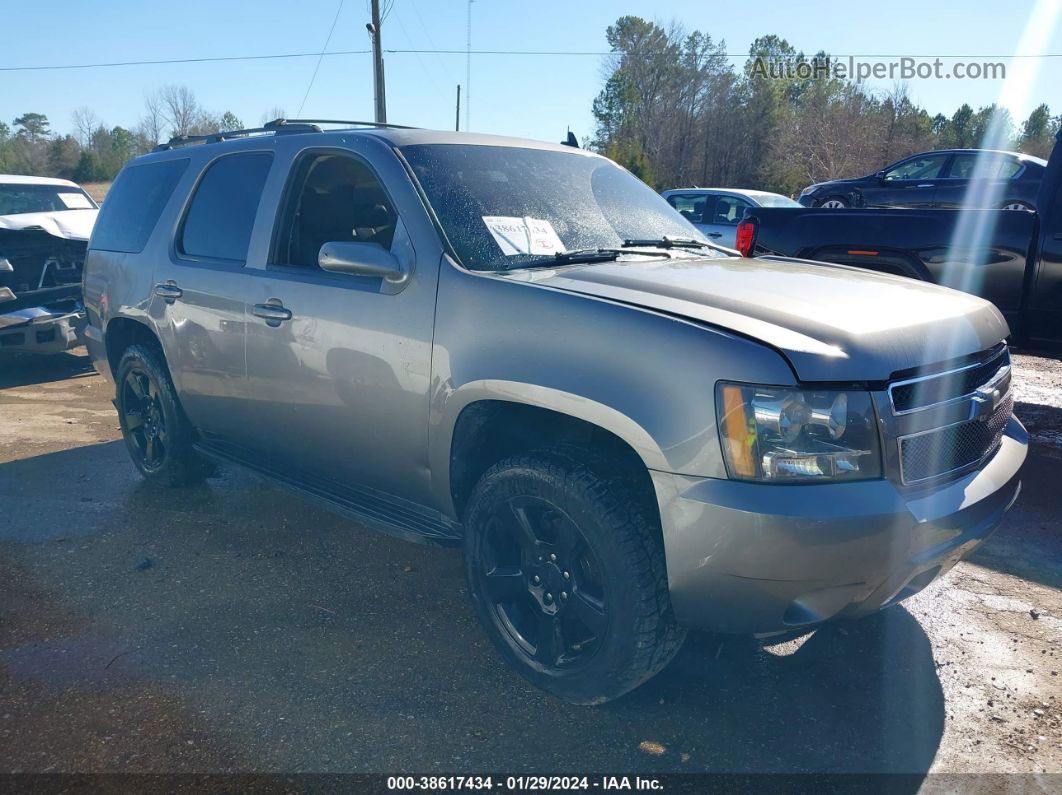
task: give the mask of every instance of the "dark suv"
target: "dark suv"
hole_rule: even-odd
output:
[[[278,122],[265,129],[178,141],[125,167],[102,208],[85,263],[86,337],[97,368],[116,383],[116,405],[129,454],[146,478],[176,486],[205,476],[208,461],[234,462],[381,531],[420,541],[463,545],[472,604],[497,649],[525,677],[552,692],[579,703],[600,703],[636,686],[668,664],[689,626],[779,639],[836,618],[865,616],[915,593],[985,541],[1016,497],[1028,438],[1013,414],[1006,323],[983,299],[894,277],[791,260],[745,260],[711,243],[652,189],[605,157],[566,146],[484,135],[390,128],[325,130],[309,122]]]
[[[1033,156],[1000,150],[956,149],[921,153],[903,159],[871,175],[855,179],[834,180],[813,184],[802,191],[798,202],[806,207],[845,208],[931,207],[952,208],[963,206],[971,183],[980,183],[971,195],[988,195],[1001,198],[996,209],[1033,210],[1046,162]]]

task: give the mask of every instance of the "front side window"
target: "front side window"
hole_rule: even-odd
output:
[[[0,216],[44,212],[91,209],[96,209],[97,205],[92,200],[82,189],[75,186],[31,184],[0,183]]]
[[[906,161],[888,170],[885,175],[885,180],[906,180],[935,179],[940,175],[948,158],[948,154],[929,154],[916,157]]]
[[[607,159],[583,153],[530,148],[457,144],[418,144],[401,148],[462,265],[473,270],[501,271],[539,264],[549,255],[579,250],[621,247],[626,240],[679,237],[708,242],[698,230],[653,189]],[[706,248],[698,250],[700,256],[727,256]]]
[[[291,267],[318,268],[318,252],[326,242],[360,242],[375,243],[390,250],[397,222],[397,215],[380,182],[369,168],[359,160],[347,155],[329,153],[306,156],[296,167],[291,189],[281,220],[281,234],[276,246],[273,264]]]
[[[235,154],[222,157],[209,165],[196,190],[184,220],[178,242],[178,248],[181,253],[191,258],[245,262],[255,218],[272,159],[271,153],[256,152]]]

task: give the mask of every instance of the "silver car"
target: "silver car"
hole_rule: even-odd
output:
[[[745,260],[715,246],[653,190],[603,156],[565,146],[475,134],[387,128],[326,130],[312,122],[276,122],[262,129],[179,140],[129,164],[114,183],[90,241],[84,276],[88,345],[98,370],[113,380],[120,424],[132,462],[148,480],[177,486],[207,477],[214,462],[243,466],[375,529],[417,541],[461,545],[473,608],[500,654],[533,683],[572,702],[594,704],[622,695],[662,669],[678,650],[689,627],[779,639],[810,631],[826,621],[867,615],[915,593],[985,541],[1017,497],[1028,435],[1013,415],[1006,323],[988,301],[939,287],[843,267],[780,259]]]
[[[749,207],[801,207],[799,203],[780,194],[754,190],[711,188],[689,188],[664,191],[662,195],[674,208],[707,237],[725,247],[735,248],[737,226]]]

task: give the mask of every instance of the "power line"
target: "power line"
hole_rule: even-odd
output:
[[[57,64],[21,66],[0,66],[0,72],[62,70],[179,64],[311,58],[371,54],[371,49],[318,52],[206,57],[68,64]],[[570,51],[427,49],[384,49],[387,54],[415,54],[513,56],[600,57],[619,54],[611,51]],[[829,59],[848,58],[904,58],[949,60],[954,59],[1011,59],[1034,58],[1062,58],[1062,53],[1032,54],[912,54],[899,53],[889,54],[865,54],[841,53],[828,55]],[[718,57],[735,58],[749,58],[749,53],[719,53]]]
[[[297,117],[301,117],[303,108],[317,75],[324,56],[331,39],[344,4],[344,0],[340,0],[338,7],[325,41],[320,53],[313,72],[296,115]]]

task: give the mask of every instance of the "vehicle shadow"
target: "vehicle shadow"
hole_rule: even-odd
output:
[[[629,721],[644,721],[643,715],[668,712],[668,719],[699,725],[699,734],[673,737],[677,752],[683,746],[690,758],[684,765],[678,752],[663,767],[668,770],[701,769],[770,773],[894,773],[917,774],[899,787],[915,791],[934,759],[944,728],[944,699],[929,641],[919,623],[901,605],[865,620],[825,626],[805,639],[762,650],[751,640],[698,633],[691,635],[685,648],[666,671],[643,687],[604,709]]]
[[[1022,470],[1022,492],[998,530],[969,560],[975,564],[1058,589],[1062,589],[1062,536],[1058,529],[1058,518],[1062,513],[1062,492],[1059,488],[1059,472],[1062,468],[1062,447],[1053,452],[1038,448],[1034,440],[1030,448],[1030,454]],[[1059,433],[1062,434],[1062,409],[1054,409],[1055,421],[1059,423]],[[1025,420],[1019,408],[1018,414]],[[1062,435],[1058,442],[1062,446]]]
[[[253,769],[278,772],[411,771],[463,773],[686,772],[764,773],[903,772],[913,791],[934,759],[945,726],[943,697],[928,639],[917,621],[900,606],[865,621],[822,629],[806,640],[764,651],[752,642],[693,633],[680,655],[657,678],[615,702],[596,708],[570,706],[530,686],[503,663],[477,624],[465,592],[460,552],[412,544],[372,533],[236,471],[225,470],[204,484],[181,490],[158,488],[137,478],[119,441],[0,463],[0,563],[17,560],[20,581],[0,583],[0,602],[10,588],[33,591],[37,608],[12,614],[0,638],[0,677],[10,693],[33,692],[15,716],[45,750],[59,737],[65,748],[88,748],[119,731],[140,770],[214,769],[201,757],[162,756],[126,700],[131,688],[148,688],[196,720],[195,749],[220,747]],[[65,698],[91,699],[101,717],[74,730],[54,712],[34,712],[34,703]],[[19,641],[50,612],[70,616],[34,642]],[[43,751],[31,764],[65,763]]]
[[[91,360],[82,348],[52,355],[18,354],[0,354],[0,389],[4,389],[59,381],[91,375],[95,372]]]

